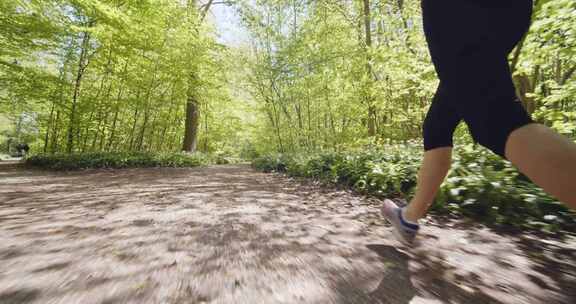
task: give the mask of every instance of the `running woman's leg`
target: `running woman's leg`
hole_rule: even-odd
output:
[[[532,123],[531,119],[515,99],[514,88],[506,61],[506,56],[527,30],[531,13],[531,0],[492,2],[499,7],[485,6],[482,1],[444,1],[422,0],[425,32],[433,62],[442,84],[436,95],[424,125],[425,153],[422,167],[419,172],[416,196],[411,201],[405,210],[398,212],[399,208],[391,201],[386,201],[382,210],[383,214],[395,227],[401,241],[411,241],[418,230],[417,220],[425,215],[449,169],[451,158],[452,134],[461,117],[465,120],[475,140],[502,156],[508,135],[515,130]]]
[[[461,118],[456,109],[450,105],[458,100],[450,100],[457,97],[448,95],[443,85],[444,84],[440,84],[423,124],[424,147],[425,151],[422,164],[418,173],[416,192],[409,204],[403,211],[403,217],[409,222],[415,223],[426,214],[449,170],[451,165],[451,158],[453,142],[453,133],[460,122]]]
[[[423,162],[418,174],[417,186],[415,195],[412,199],[407,207],[403,211],[403,218],[409,222],[417,223],[419,219],[423,218],[427,212],[437,193],[449,170],[451,165],[451,159],[452,147],[445,147],[429,150],[424,153]]]
[[[516,130],[510,134],[506,146],[506,156],[517,168],[545,191],[570,207],[576,210],[576,144],[567,138],[540,124],[531,124]]]
[[[410,244],[414,239],[419,229],[418,221],[427,211],[450,168],[451,162],[452,140],[454,132],[461,119],[456,109],[451,106],[450,96],[446,94],[445,90],[441,83],[435,95],[423,125],[424,149],[425,147],[424,159],[418,175],[418,183],[415,197],[411,201],[408,208],[401,209],[393,201],[385,200],[382,210],[382,214],[394,227],[397,236],[402,243]]]

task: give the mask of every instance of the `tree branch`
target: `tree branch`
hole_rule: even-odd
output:
[[[200,18],[200,23],[202,23],[205,18],[208,11],[213,3],[214,0],[210,0],[204,5],[204,9],[201,11]]]
[[[231,5],[237,3],[234,1],[221,1],[217,2],[214,2],[210,4],[211,3],[204,4],[199,7],[203,9],[207,6],[220,4],[224,4]]]

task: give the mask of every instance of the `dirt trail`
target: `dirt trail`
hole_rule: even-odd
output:
[[[462,228],[456,223],[430,224],[424,228],[421,245],[413,250],[400,247],[378,214],[378,203],[341,191],[302,184],[277,175],[258,173],[246,166],[223,166],[188,169],[150,169],[102,170],[68,173],[53,173],[23,169],[13,165],[0,165],[0,303],[334,303],[547,303],[576,303],[576,240],[570,239],[560,242],[527,236],[500,236],[480,226]]]

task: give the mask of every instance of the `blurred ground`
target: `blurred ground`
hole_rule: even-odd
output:
[[[497,234],[483,227],[431,219],[424,229],[420,247],[409,249],[399,246],[378,213],[378,203],[341,191],[303,184],[275,175],[255,172],[247,166],[223,166],[188,169],[151,169],[97,170],[68,173],[54,173],[24,169],[13,163],[2,162],[0,166],[0,303],[367,303],[548,303],[576,303],[576,240],[571,238],[561,241],[528,235],[518,236]]]

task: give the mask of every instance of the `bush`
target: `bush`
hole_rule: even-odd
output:
[[[455,150],[452,169],[442,187],[432,208],[435,212],[460,214],[478,219],[488,223],[520,227],[543,228],[548,230],[569,229],[576,227],[576,221],[573,214],[565,206],[546,194],[515,169],[510,163],[482,148],[477,149],[469,144]],[[311,154],[273,154],[254,159],[253,166],[257,169],[267,172],[282,172],[291,176],[312,178],[349,187],[360,193],[381,197],[410,198],[415,190],[417,174],[422,156],[420,145],[416,143],[385,145],[377,149],[373,148],[362,151],[326,152]]]
[[[120,168],[143,167],[193,167],[207,164],[215,162],[209,156],[198,153],[191,154],[181,153],[160,153],[156,154],[150,153],[118,152],[110,153],[101,153],[57,154],[37,154],[26,158],[26,165],[54,170],[73,170],[93,168]]]

